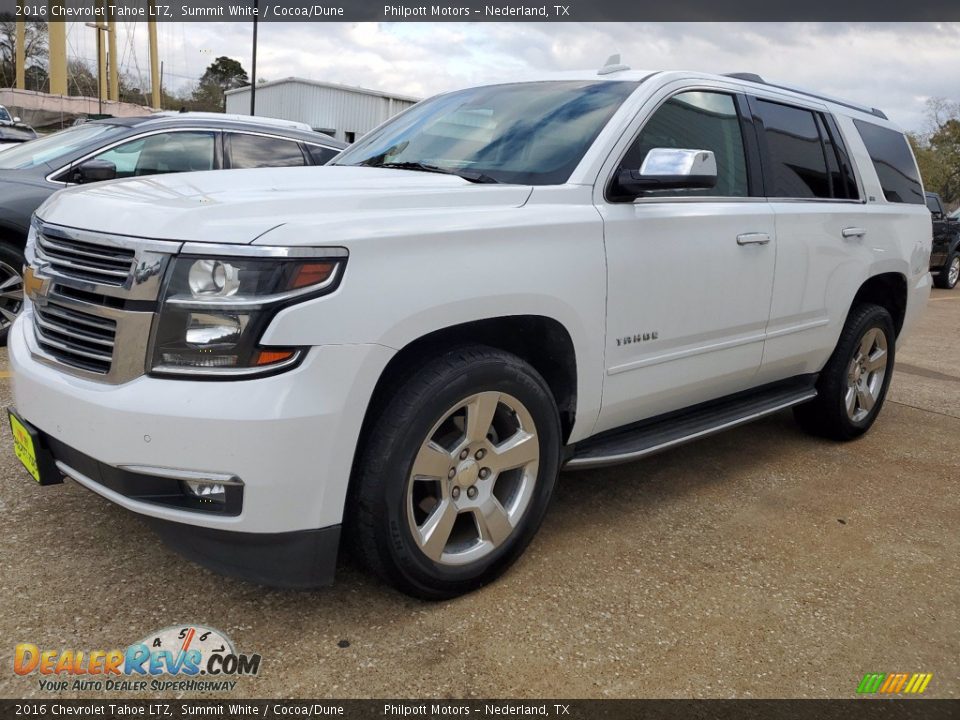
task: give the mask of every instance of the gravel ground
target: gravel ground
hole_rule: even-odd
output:
[[[241,651],[263,655],[260,677],[241,679],[231,697],[851,697],[865,672],[933,672],[926,696],[960,696],[960,440],[960,293],[936,290],[919,329],[902,351],[887,405],[871,434],[855,443],[840,445],[803,436],[786,413],[631,465],[562,476],[552,509],[533,546],[499,583],[456,601],[428,605],[396,594],[346,563],[335,587],[317,592],[275,592],[215,575],[181,559],[161,545],[139,519],[71,482],[46,489],[33,484],[14,458],[5,421],[0,435],[0,584],[4,588],[0,629],[0,697],[49,697],[34,676],[18,677],[11,671],[14,644],[29,641],[44,648],[119,649],[162,627],[197,622],[224,630]],[[4,350],[0,356],[0,403],[11,402]],[[102,693],[65,692],[60,697],[103,697]],[[149,697],[143,694],[108,693],[115,697]]]

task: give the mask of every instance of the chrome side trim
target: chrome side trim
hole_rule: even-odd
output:
[[[124,464],[116,466],[120,469],[134,473],[175,480],[188,480],[226,485],[243,485],[242,479],[231,473],[209,472],[162,467]]]
[[[738,338],[667,353],[630,362],[608,368],[606,374],[611,376],[625,372],[711,352],[728,349],[764,341],[766,335],[762,332]]]
[[[812,389],[792,399],[773,407],[751,413],[741,417],[701,431],[656,445],[636,452],[586,458],[573,458],[564,465],[562,469],[586,469],[618,464],[633,461],[682,444],[751,422],[758,419],[813,399],[817,396],[817,391]]]

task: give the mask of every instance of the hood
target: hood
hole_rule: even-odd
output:
[[[471,183],[459,177],[433,173],[365,167],[327,166],[318,167],[217,171],[165,175],[115,181],[68,189],[54,194],[36,213],[46,222],[100,232],[149,238],[199,242],[248,243],[272,229],[288,223],[321,227],[327,222],[342,222],[345,215],[360,216],[368,214],[383,218],[385,214],[490,207],[517,207],[523,205],[533,189],[528,186]]]

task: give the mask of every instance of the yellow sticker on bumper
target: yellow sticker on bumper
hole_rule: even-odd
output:
[[[13,436],[14,444],[14,451],[17,457],[35,480],[40,483],[40,474],[36,454],[32,437],[26,427],[13,415],[9,415],[10,424]]]

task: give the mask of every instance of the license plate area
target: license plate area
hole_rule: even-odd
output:
[[[56,466],[54,458],[43,442],[42,433],[22,418],[12,409],[8,409],[8,418],[12,434],[15,454],[34,481],[43,486],[63,483],[63,477]]]

